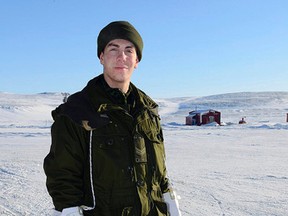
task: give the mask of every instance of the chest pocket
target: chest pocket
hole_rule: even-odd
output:
[[[147,139],[156,144],[156,143],[161,144],[163,141],[163,135],[160,124],[160,118],[159,116],[152,112],[151,112],[144,115],[141,120],[141,124],[139,124],[139,130],[143,132],[147,138]]]
[[[154,114],[147,114],[148,115],[144,115],[140,125],[139,123],[139,132],[144,136],[147,141],[146,145],[146,149],[149,153],[152,165],[157,173],[156,176],[160,177],[164,175],[165,169],[165,153],[163,141],[163,135],[162,130],[160,124],[160,120],[159,116],[153,113]],[[157,180],[160,181],[159,179]]]

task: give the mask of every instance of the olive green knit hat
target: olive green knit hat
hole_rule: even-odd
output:
[[[97,40],[97,54],[100,59],[100,55],[103,51],[106,46],[111,40],[118,39],[124,39],[129,41],[133,43],[136,49],[138,60],[140,61],[142,57],[143,43],[142,39],[140,35],[136,29],[130,23],[126,21],[114,21],[116,22],[112,22],[102,29],[99,34]]]

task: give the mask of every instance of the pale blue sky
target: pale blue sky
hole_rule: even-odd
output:
[[[111,21],[120,20],[127,20],[135,26],[143,37],[144,43],[143,57],[132,78],[132,82],[154,98],[192,96],[202,96],[225,93],[248,91],[288,91],[288,0],[171,0],[159,1],[155,0],[135,1],[124,0],[120,1],[110,0],[101,1],[89,0],[0,0],[0,91],[15,93],[66,92],[72,93],[82,89],[90,79],[102,72],[102,68],[96,55],[96,39],[100,30]]]

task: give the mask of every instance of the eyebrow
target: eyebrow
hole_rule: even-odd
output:
[[[118,47],[119,47],[119,45],[112,42],[108,44],[107,47],[113,46]]]
[[[108,44],[107,47],[111,47],[111,46],[119,48],[121,46],[117,44],[116,44],[112,42]],[[125,49],[129,48],[133,48],[136,46],[132,45],[129,45],[125,47]]]

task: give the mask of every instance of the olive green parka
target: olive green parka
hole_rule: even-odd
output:
[[[85,210],[83,215],[108,216],[134,215],[139,216],[163,216],[168,215],[166,205],[163,201],[162,194],[169,191],[169,181],[166,176],[165,155],[162,130],[160,124],[160,119],[157,111],[158,105],[143,92],[130,83],[128,98],[117,89],[111,88],[104,82],[103,74],[91,80],[83,90],[70,96],[67,102],[59,106],[56,110],[52,111],[54,122],[51,129],[52,142],[50,151],[44,160],[44,170],[47,177],[46,183],[48,191],[52,198],[56,210],[60,211],[64,208],[75,206],[80,206]]]

